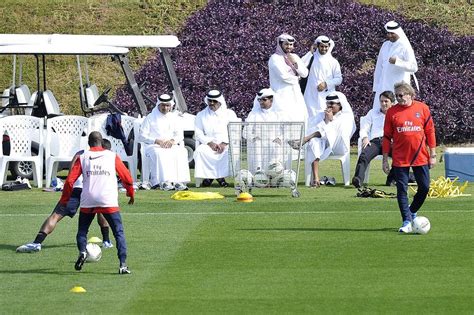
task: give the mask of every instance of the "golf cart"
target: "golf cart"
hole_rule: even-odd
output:
[[[2,97],[2,107],[0,107],[0,117],[8,115],[21,113],[34,116],[47,118],[61,115],[60,108],[52,92],[46,88],[46,57],[52,55],[67,55],[76,56],[80,85],[80,101],[81,109],[85,116],[91,116],[97,113],[106,111],[122,113],[108,98],[109,87],[99,94],[97,86],[90,82],[87,65],[87,57],[99,55],[112,57],[112,60],[119,63],[124,74],[136,105],[136,112],[144,117],[148,112],[145,100],[149,100],[154,105],[154,101],[149,99],[138,85],[129,64],[128,56],[129,48],[146,47],[158,49],[167,76],[173,88],[173,92],[179,113],[182,118],[185,131],[185,142],[188,153],[188,159],[191,164],[194,148],[194,116],[187,113],[187,109],[171,59],[168,49],[177,47],[181,42],[174,36],[128,36],[106,35],[64,35],[58,34],[49,35],[5,34],[0,36],[0,55],[14,55],[14,69],[16,69],[16,56],[34,56],[36,63],[36,76],[37,90],[31,95],[29,89],[21,81],[21,69],[18,84],[15,79],[15,71],[12,85],[5,90]],[[14,176],[31,177],[31,167],[30,162],[15,162],[10,164],[10,170]],[[4,154],[8,156],[8,136],[3,135],[2,145]],[[84,84],[82,73],[83,66],[86,79]],[[31,152],[35,152],[34,147]]]

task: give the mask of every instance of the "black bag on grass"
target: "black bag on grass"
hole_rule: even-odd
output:
[[[15,191],[19,190],[30,189],[27,183],[11,182],[10,183],[6,183],[2,185],[2,190],[5,191]]]

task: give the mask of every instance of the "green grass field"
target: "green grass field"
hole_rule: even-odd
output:
[[[474,313],[473,274],[474,209],[472,196],[449,199],[428,199],[421,211],[433,224],[428,235],[400,235],[396,231],[401,221],[395,199],[364,199],[355,197],[356,189],[341,186],[312,189],[299,186],[301,198],[291,198],[289,189],[254,189],[254,203],[236,203],[233,188],[209,190],[223,192],[225,200],[195,202],[170,200],[171,193],[156,191],[138,191],[135,206],[127,206],[125,197],[121,195],[122,212],[128,244],[131,275],[118,276],[118,262],[115,249],[104,250],[102,261],[85,265],[80,273],[73,268],[78,253],[74,242],[78,219],[64,219],[46,240],[41,252],[33,254],[16,254],[14,248],[33,239],[43,221],[59,198],[59,193],[47,193],[39,191],[1,192],[0,229],[1,233],[0,252],[0,314],[118,313],[122,314],[167,313],[193,314],[198,313],[365,313],[470,314]],[[395,188],[380,186],[384,183],[379,160],[371,168],[371,183],[388,192],[395,192]],[[340,168],[335,160],[322,163],[322,175],[332,175],[341,183]],[[442,162],[432,172],[433,179],[444,174]],[[69,293],[73,286],[84,286],[86,293]],[[100,236],[100,229],[93,223],[89,236]],[[474,189],[470,186],[466,192],[472,194]]]

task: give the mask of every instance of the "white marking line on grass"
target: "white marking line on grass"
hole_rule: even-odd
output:
[[[372,211],[368,210],[348,210],[346,211],[287,211],[281,212],[277,211],[249,212],[155,212],[133,213],[121,212],[122,215],[127,216],[149,216],[172,215],[177,215],[175,216],[184,215],[267,215],[280,214],[287,215],[296,214],[294,215],[303,214],[343,214],[358,213],[362,214],[379,213],[392,213],[396,210],[376,210]],[[49,214],[42,214],[38,213],[30,214],[0,214],[0,217],[27,217],[44,216]],[[427,213],[474,213],[474,211],[470,210],[440,210],[436,211],[427,211]]]

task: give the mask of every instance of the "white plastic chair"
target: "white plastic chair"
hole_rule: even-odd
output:
[[[111,149],[114,152],[126,163],[131,174],[133,180],[136,181],[137,177],[137,141],[134,141],[133,147],[133,151],[131,156],[127,155],[125,149],[121,140],[107,135],[107,132],[105,128],[108,114],[102,114],[89,117],[89,132],[95,131],[99,131],[102,135],[102,137],[110,140],[112,146]],[[134,123],[137,118],[121,115],[121,121],[123,130],[127,139],[134,128]]]
[[[58,116],[47,120],[46,138],[45,145],[46,182],[46,187],[50,186],[52,178],[56,176],[58,162],[69,162],[79,150],[87,148],[88,124],[88,118],[80,116]]]
[[[370,162],[367,166],[364,176],[364,180],[363,181],[364,183],[368,183],[369,182],[370,164],[371,164]],[[362,138],[359,137],[358,140],[358,157],[359,157],[362,151]],[[362,126],[367,118],[366,116],[361,116],[360,119],[360,126]],[[382,155],[378,155],[371,161],[376,160],[382,160],[383,158],[383,156]],[[369,140],[371,136],[371,135],[369,129],[368,135]]]
[[[144,120],[144,118],[136,118],[134,124],[134,134],[135,144],[133,144],[137,146],[137,153],[138,151],[138,146],[140,146],[141,164],[141,181],[144,182],[149,182],[150,180],[150,169],[149,165],[148,160],[145,155],[145,149],[146,145],[145,143],[141,141],[140,137],[141,131],[141,127]]]
[[[345,187],[350,185],[350,152],[348,152],[344,155],[335,155],[331,154],[326,160],[339,160],[341,164],[342,175]],[[305,186],[309,187],[311,183],[312,179],[312,162],[308,155],[310,150],[305,149]]]
[[[5,117],[0,119],[0,134],[2,135],[7,134],[10,139],[10,155],[8,156],[4,155],[3,148],[0,148],[0,185],[5,182],[7,175],[7,167],[9,162],[16,161],[28,161],[33,162],[34,166],[33,173],[35,183],[38,188],[42,188],[43,176],[43,119],[35,117],[22,115],[16,115],[14,116]],[[38,142],[38,149],[39,151],[37,156],[32,156],[32,141]]]
[[[205,179],[203,178],[195,177],[195,186],[196,188],[200,188],[201,185],[203,180]],[[200,142],[196,137],[195,139],[195,149],[197,149],[201,143]]]

